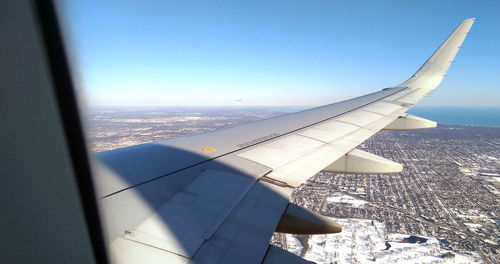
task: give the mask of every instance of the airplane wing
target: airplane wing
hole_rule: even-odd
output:
[[[440,83],[468,33],[475,19],[471,18],[463,21],[415,74],[399,85],[353,99],[271,119],[201,134],[103,152],[95,156],[94,180],[102,219],[112,261],[119,263],[308,263],[299,257],[268,244],[274,231],[291,233],[312,234],[340,232],[341,227],[324,217],[289,202],[292,190],[320,171],[352,173],[386,173],[402,171],[402,165],[354,148],[382,129],[417,129],[435,127],[435,122],[406,114],[407,110],[424,97]]]
[[[0,227],[1,263],[93,263],[106,263],[108,253],[116,263],[308,263],[299,257],[268,243],[273,232],[316,234],[340,232],[342,227],[322,216],[289,202],[290,195],[294,188],[319,171],[355,173],[385,173],[401,171],[402,165],[354,148],[381,129],[415,129],[433,127],[435,122],[409,115],[404,113],[439,84],[469,31],[474,19],[465,20],[414,75],[402,84],[354,99],[254,123],[212,132],[105,152],[94,156],[91,169],[77,106],[74,85],[53,3],[49,1],[26,1],[3,2],[0,18],[6,30],[0,31],[0,63],[2,90],[0,114],[6,125],[1,127]]]

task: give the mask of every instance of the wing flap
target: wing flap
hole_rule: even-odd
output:
[[[205,239],[210,237],[254,183],[254,179],[240,175],[213,170],[206,170],[183,190],[178,192],[174,197],[138,226],[132,230],[127,231],[124,236],[127,239],[136,241],[189,258],[193,256]]]
[[[275,228],[288,204],[292,189],[280,187],[267,182],[257,181],[252,177],[210,169],[206,169],[186,187],[180,191],[150,216],[136,227],[115,238],[111,244],[111,253],[114,260],[126,263],[139,259],[155,261],[162,258],[169,263],[186,263],[190,261],[209,261],[215,263],[236,263],[243,255],[247,259],[256,259],[251,263],[256,263],[261,261],[268,247],[268,241],[274,232]],[[125,249],[127,254],[121,254]]]
[[[205,242],[193,258],[194,263],[261,263],[269,246],[269,241],[283,213],[287,209],[290,191],[286,192],[289,195],[283,196],[283,190],[277,190],[282,188],[267,182],[258,181],[233,211],[223,224],[211,238]]]
[[[398,104],[391,103],[389,102],[378,102],[371,104],[362,108],[362,110],[375,113],[386,116],[390,116],[393,113],[397,111],[403,109],[401,108],[403,107]]]
[[[298,134],[307,137],[311,138],[327,143],[331,142],[349,133],[359,129],[359,127],[354,125],[349,124],[332,120],[302,131],[298,132]]]
[[[369,124],[374,122],[383,117],[383,115],[378,114],[371,112],[360,110],[357,110],[350,112],[335,118],[336,121],[344,122],[346,123],[355,125],[361,127],[367,126]]]
[[[314,264],[314,262],[308,261],[300,257],[280,248],[275,246],[270,246],[268,251],[267,252],[264,261],[261,263],[266,264],[279,264],[283,263],[304,264]]]
[[[274,170],[266,176],[266,177],[283,182],[290,186],[297,187],[323,168],[342,156],[343,152],[328,144],[326,144],[310,153],[292,161]]]
[[[149,245],[134,241],[126,239],[120,237],[113,242],[110,247],[111,248],[110,253],[111,263],[129,264],[144,263],[162,263],[181,264],[185,264],[190,263],[190,259],[164,250],[159,248],[153,247]]]
[[[282,164],[301,156],[317,148],[323,144],[323,142],[299,135],[291,135],[253,148],[238,155],[240,157],[262,164],[271,168],[277,168]]]

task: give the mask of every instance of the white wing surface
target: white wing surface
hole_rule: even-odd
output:
[[[382,129],[416,129],[434,127],[434,122],[404,113],[435,88],[440,83],[474,22],[473,18],[463,21],[421,68],[408,80],[399,85],[357,98],[258,122],[202,134],[104,152],[96,155],[95,180],[101,213],[113,262],[125,263],[308,263],[301,258],[275,247],[270,247],[269,241],[274,231],[309,234],[339,232],[341,227],[319,215],[289,203],[292,190],[320,171],[363,173],[384,173],[401,171],[401,165],[354,148]]]

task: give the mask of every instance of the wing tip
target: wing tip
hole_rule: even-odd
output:
[[[474,17],[470,17],[472,18],[468,18],[464,20],[463,20],[461,24],[465,24],[468,23],[472,24],[478,19]]]

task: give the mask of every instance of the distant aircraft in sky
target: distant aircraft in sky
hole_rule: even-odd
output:
[[[268,243],[274,232],[301,234],[321,234],[341,232],[341,226],[325,217],[288,201],[295,188],[320,171],[369,174],[401,172],[402,165],[355,148],[382,129],[404,130],[436,127],[436,122],[406,114],[406,111],[439,85],[474,22],[474,18],[464,20],[414,75],[402,83],[361,97],[275,118],[206,133],[108,151],[92,156],[88,154],[74,92],[74,86],[53,7],[39,1],[12,1],[6,4],[2,17],[8,30],[2,33],[0,47],[5,57],[0,61],[3,83],[8,91],[2,95],[3,120],[10,125],[2,125],[2,191],[0,246],[2,263],[63,262],[164,263],[309,263],[300,257]]]

